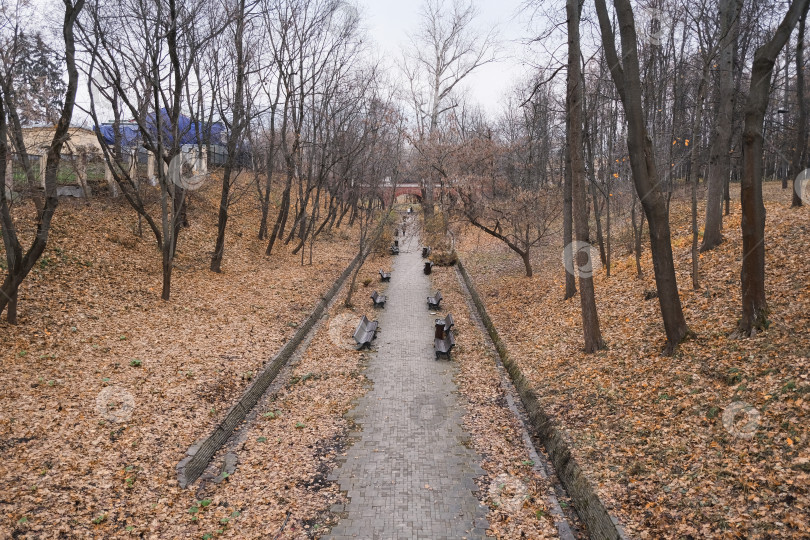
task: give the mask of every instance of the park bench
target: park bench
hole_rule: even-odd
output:
[[[426,261],[424,265],[424,274],[427,275],[431,274],[433,265],[434,263],[430,261]]]
[[[443,338],[434,338],[434,344],[435,354],[437,361],[441,354],[445,356],[449,359],[451,350],[455,345],[455,339],[452,330],[448,330],[444,334]]]
[[[390,282],[391,277],[391,273],[390,272],[386,272],[382,269],[380,269],[379,272],[381,279],[382,282]]]
[[[445,318],[441,318],[435,319],[435,338],[443,338],[445,333],[450,331],[454,325],[454,319],[451,313],[448,313]]]
[[[394,243],[389,249],[392,255],[396,255],[399,254],[399,247],[397,243]]]
[[[429,256],[431,252],[431,248],[428,246],[423,246],[422,249],[422,258],[425,258]]]
[[[442,296],[440,291],[438,291],[431,297],[427,297],[427,301],[429,309],[439,309],[439,305],[443,297]]]
[[[358,345],[358,350],[360,350],[366,346],[370,346],[371,342],[374,338],[378,327],[378,321],[369,321],[367,317],[364,314],[353,336]]]
[[[373,301],[375,307],[379,306],[384,308],[387,298],[385,295],[381,295],[375,290],[371,296],[371,298]]]

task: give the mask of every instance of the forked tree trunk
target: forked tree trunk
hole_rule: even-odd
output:
[[[667,338],[666,353],[671,355],[689,331],[682,311],[673,259],[670,228],[666,202],[658,186],[658,174],[651,141],[647,133],[641,99],[641,86],[635,25],[630,0],[614,0],[621,35],[622,51],[622,61],[617,54],[612,27],[605,0],[595,0],[605,52],[613,79],[624,106],[628,128],[627,143],[634,183],[649,223],[651,249],[659,302]]]
[[[287,180],[283,194],[279,211],[265,254],[270,255],[277,238],[283,235],[288,211],[290,203],[290,194],[292,183],[292,173],[288,171]]]
[[[58,203],[57,192],[57,175],[63,144],[67,139],[74,108],[79,76],[75,58],[75,48],[74,25],[77,17],[84,5],[84,0],[78,0],[73,4],[66,1],[62,27],[65,49],[65,60],[68,80],[62,108],[47,154],[44,181],[44,201],[37,205],[36,232],[29,248],[24,253],[11,213],[4,186],[0,186],[0,223],[8,267],[6,276],[0,289],[0,315],[6,310],[9,324],[17,324],[17,308],[19,287],[38,261],[47,246],[51,223]],[[18,148],[24,148],[22,129],[15,108],[16,104],[3,99],[15,93],[4,82],[0,93],[0,167],[0,172],[4,179],[9,153],[8,141],[10,136],[16,139]],[[8,132],[7,118],[13,118],[12,133]]]
[[[566,5],[568,33],[568,63],[567,96],[568,125],[567,140],[570,159],[573,221],[577,243],[588,246],[588,257],[590,257],[590,243],[587,210],[587,194],[586,175],[583,151],[583,100],[584,88],[581,70],[580,34],[579,29],[581,6],[579,0],[567,0]],[[592,353],[605,347],[601,333],[595,299],[593,279],[593,261],[583,261],[591,267],[583,270],[580,259],[586,255],[581,249],[567,250],[575,260],[570,261],[570,267],[579,275],[579,282],[585,353]]]
[[[742,316],[735,334],[742,337],[751,336],[766,328],[768,310],[765,292],[765,240],[764,235],[766,214],[762,196],[762,177],[763,131],[764,117],[770,95],[772,73],[775,61],[810,0],[796,0],[790,6],[784,18],[776,30],[772,38],[757,49],[754,56],[749,93],[746,104],[743,137],[743,175],[741,181],[741,192],[743,253],[741,274]]]

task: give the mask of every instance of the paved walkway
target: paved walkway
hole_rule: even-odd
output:
[[[458,401],[456,386],[452,380],[455,365],[445,359],[436,360],[433,351],[433,322],[436,316],[429,313],[425,299],[429,295],[430,281],[424,274],[418,238],[412,238],[403,245],[401,254],[395,257],[391,282],[387,289],[388,301],[385,309],[376,311],[380,327],[366,374],[373,382],[373,387],[350,414],[361,430],[353,434],[354,440],[343,463],[331,476],[351,500],[344,510],[347,514],[332,531],[330,538],[341,540],[349,538],[378,539],[484,539],[487,526],[486,511],[472,493],[477,488],[472,479],[485,473],[478,467],[479,457],[464,444],[470,438],[461,426],[463,412]]]

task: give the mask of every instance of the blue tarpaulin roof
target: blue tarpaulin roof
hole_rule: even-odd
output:
[[[181,145],[195,145],[201,143],[198,139],[196,123],[186,116],[181,115],[178,120]],[[130,125],[119,126],[123,146],[129,147],[137,144],[140,133],[138,127]],[[171,144],[173,140],[170,119],[165,109],[161,109],[161,126],[163,133],[163,139],[166,144]],[[222,144],[221,139],[225,127],[220,123],[213,123],[210,127],[211,144]],[[106,144],[110,145],[114,144],[114,130],[113,125],[107,124],[96,127],[100,132]],[[156,135],[157,125],[155,114],[151,113],[146,120],[146,126],[152,135]],[[200,131],[205,134],[207,126],[202,126]]]

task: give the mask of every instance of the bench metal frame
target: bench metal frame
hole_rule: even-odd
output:
[[[387,300],[387,296],[379,294],[375,289],[370,297],[373,301],[375,307],[379,306],[380,307],[384,308]]]
[[[442,354],[449,359],[451,358],[451,351],[455,346],[455,339],[452,330],[447,329],[443,339],[434,338],[434,342],[435,356],[437,361]]]
[[[427,297],[427,301],[429,309],[439,309],[440,303],[443,298],[440,291],[436,291],[434,295],[430,297]]]

